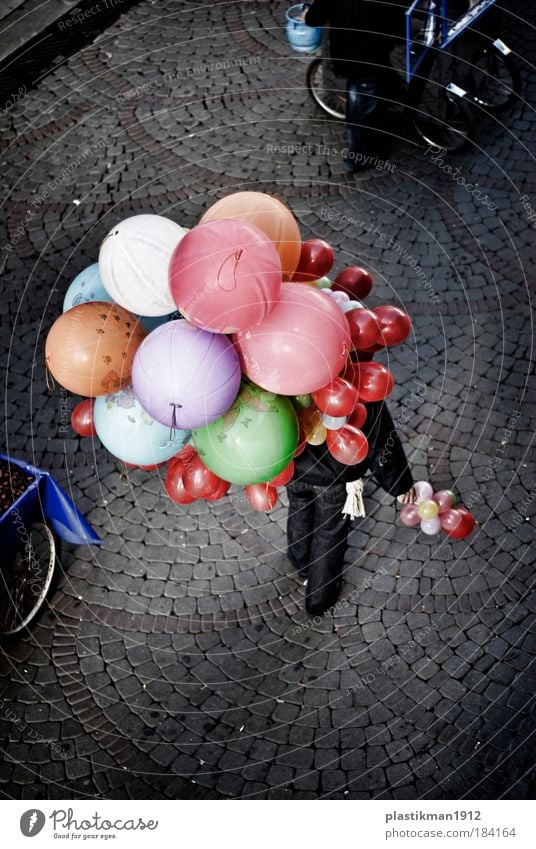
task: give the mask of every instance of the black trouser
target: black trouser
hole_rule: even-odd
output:
[[[318,486],[299,481],[292,481],[287,488],[289,499],[289,511],[287,528],[288,542],[288,555],[294,567],[308,576],[307,605],[310,609],[318,607],[325,598],[337,595],[343,568],[349,525],[349,518],[341,513],[346,497],[345,484],[338,482],[325,486]]]

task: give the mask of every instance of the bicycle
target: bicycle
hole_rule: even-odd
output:
[[[463,149],[473,136],[473,119],[471,107],[478,107],[493,115],[512,105],[520,91],[520,78],[511,57],[511,52],[501,39],[492,40],[480,34],[478,47],[473,51],[469,60],[462,65],[457,50],[447,52],[447,48],[456,43],[462,33],[468,31],[482,14],[490,9],[497,0],[473,0],[463,15],[455,19],[449,16],[446,0],[414,0],[406,12],[406,36],[402,63],[405,73],[405,86],[401,106],[410,111],[414,128],[423,141],[452,153]],[[315,58],[308,67],[306,79],[308,90],[315,103],[332,117],[343,120],[345,116],[345,90],[335,76],[331,62],[325,56]]]
[[[6,455],[0,454],[0,541],[2,545],[2,565],[0,569],[0,636],[7,637],[17,635],[29,626],[42,609],[53,587],[61,559],[62,539],[73,544],[98,544],[102,541],[85,521],[72,502],[48,473]]]

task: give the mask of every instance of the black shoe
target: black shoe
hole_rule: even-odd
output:
[[[339,596],[342,583],[342,579],[340,575],[334,575],[326,568],[312,566],[309,571],[306,593],[306,600],[305,605],[307,612],[314,616],[323,614],[336,602]]]

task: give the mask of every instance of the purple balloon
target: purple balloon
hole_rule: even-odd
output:
[[[430,535],[434,535],[438,533],[441,529],[441,521],[438,515],[435,518],[421,521],[421,529],[425,534]]]
[[[431,499],[434,493],[433,488],[429,482],[423,481],[417,481],[414,485],[414,489],[416,494],[416,498],[415,503],[418,504],[422,501],[427,499]]]
[[[183,318],[160,325],[146,337],[136,353],[133,364],[132,383],[136,395],[142,406],[154,419],[172,428],[189,430],[201,427],[214,421],[227,412],[238,394],[241,378],[241,372],[238,357],[230,340],[224,334],[216,334],[194,327]]]

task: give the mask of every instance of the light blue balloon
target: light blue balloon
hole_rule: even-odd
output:
[[[152,332],[156,328],[165,323],[171,320],[177,319],[181,317],[177,310],[175,312],[162,316],[141,316],[139,317],[144,330],[148,333]]]
[[[117,392],[96,398],[94,410],[94,422],[96,431],[103,445],[112,455],[125,462],[141,466],[147,466],[165,462],[178,453],[190,437],[190,431],[173,430],[153,419],[142,407],[136,397],[130,385]]]
[[[76,276],[70,285],[65,296],[63,306],[63,312],[65,312],[73,307],[88,302],[99,301],[112,302],[113,300],[105,288],[100,276],[98,263],[94,263],[86,268]]]

